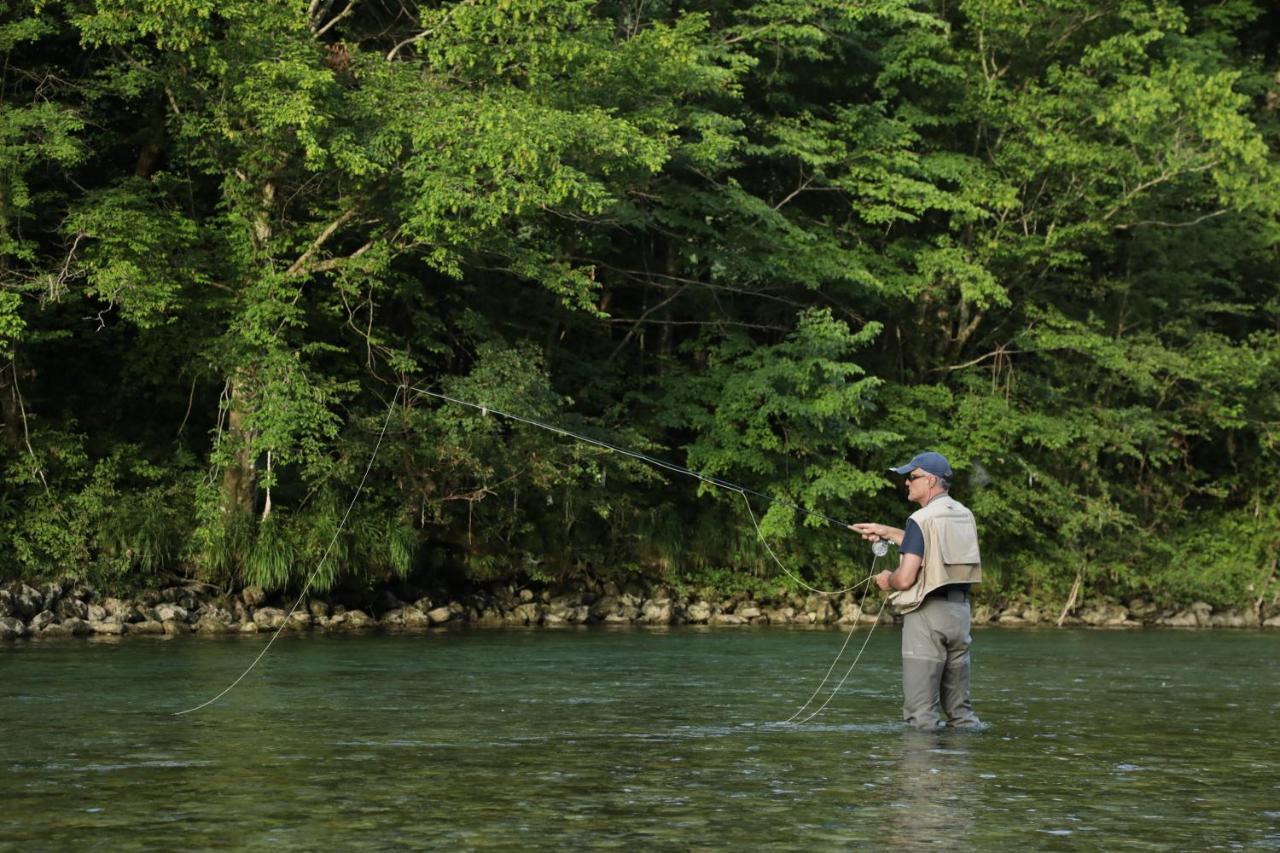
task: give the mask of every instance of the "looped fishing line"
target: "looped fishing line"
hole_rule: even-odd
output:
[[[220,699],[237,686],[263,659],[306,596],[342,532],[361,493],[378,454],[397,401],[402,390],[409,391],[478,410],[483,417],[492,413],[642,461],[668,471],[687,475],[709,484],[741,495],[757,535],[772,559],[786,575],[803,588],[830,597],[850,592],[867,585],[874,576],[875,559],[872,564],[872,574],[859,583],[841,590],[823,590],[812,586],[787,569],[770,546],[760,527],[748,498],[750,494],[824,520],[839,527],[848,527],[845,523],[826,515],[722,479],[706,476],[683,466],[536,420],[415,386],[399,386],[393,396],[373,451],[359,483],[335,532],[314,570],[309,575],[303,589],[279,626],[260,653],[234,681],[214,697],[199,705],[173,714],[179,716],[203,709]],[[852,635],[853,630],[815,692],[787,723],[804,711],[825,684],[844,652]],[[867,646],[865,640],[862,648],[842,680],[823,704],[801,722],[811,719],[824,709],[848,678]],[[875,627],[874,622],[867,641]]]
[[[343,516],[329,543],[315,568],[310,574],[302,591],[282,622],[263,649],[247,668],[227,687],[209,700],[194,707],[173,713],[172,716],[180,716],[200,710],[214,703],[232,690],[252,671],[268,652],[308,593],[316,577],[326,561],[343,530],[354,506],[361,493],[375,461],[402,389],[400,385],[394,393],[373,451],[359,483]]]

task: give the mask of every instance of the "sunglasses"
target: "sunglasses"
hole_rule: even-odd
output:
[[[906,482],[912,482],[919,479],[934,475],[926,474],[915,474],[906,477]]]

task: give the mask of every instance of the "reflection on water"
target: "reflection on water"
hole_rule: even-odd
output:
[[[834,631],[682,630],[484,631],[398,636],[284,638],[241,685],[216,705],[187,717],[170,716],[221,691],[261,648],[262,638],[136,640],[113,644],[29,643],[0,647],[0,847],[64,848],[91,840],[114,849],[317,847],[343,848],[568,846],[822,849],[862,844],[898,849],[1179,849],[1221,847],[1280,850],[1280,755],[1274,730],[1280,703],[1280,633],[983,631],[975,644],[974,704],[992,727],[982,733],[904,731],[900,725],[898,638],[891,630],[875,635],[855,675],[822,715],[801,725],[781,725],[810,695],[841,643]]]

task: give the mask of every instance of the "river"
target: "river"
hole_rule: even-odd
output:
[[[982,733],[913,734],[900,729],[898,633],[880,628],[846,685],[823,713],[803,725],[781,725],[813,692],[844,641],[839,631],[769,629],[464,630],[412,635],[282,637],[245,681],[217,703],[185,717],[172,715],[216,695],[254,659],[266,637],[23,642],[0,647],[0,849],[338,849],[584,847],[835,849],[863,844],[892,849],[1280,849],[1280,633],[984,629],[975,632],[974,706],[991,727]],[[862,639],[857,634],[835,676],[842,675]]]

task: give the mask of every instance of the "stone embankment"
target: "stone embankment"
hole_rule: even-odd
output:
[[[419,630],[465,624],[482,626],[651,625],[849,625],[893,622],[888,610],[881,613],[878,597],[862,601],[849,593],[835,599],[816,594],[801,596],[782,592],[768,600],[741,594],[728,597],[682,594],[663,586],[601,583],[574,590],[537,590],[506,584],[452,597],[399,587],[360,601],[328,601],[313,597],[290,612],[294,601],[279,601],[253,586],[231,596],[202,586],[175,586],[124,598],[102,595],[85,583],[55,582],[34,587],[17,582],[0,588],[0,640],[36,637],[258,633],[279,629],[303,631]],[[1280,628],[1280,607],[1218,611],[1202,601],[1185,608],[1161,609],[1140,598],[1124,604],[1109,602],[1087,603],[1067,615],[1062,624],[1125,628],[1149,625],[1196,628]],[[1001,608],[976,603],[973,612],[974,623],[1007,626],[1054,625],[1060,615],[1016,600]]]

